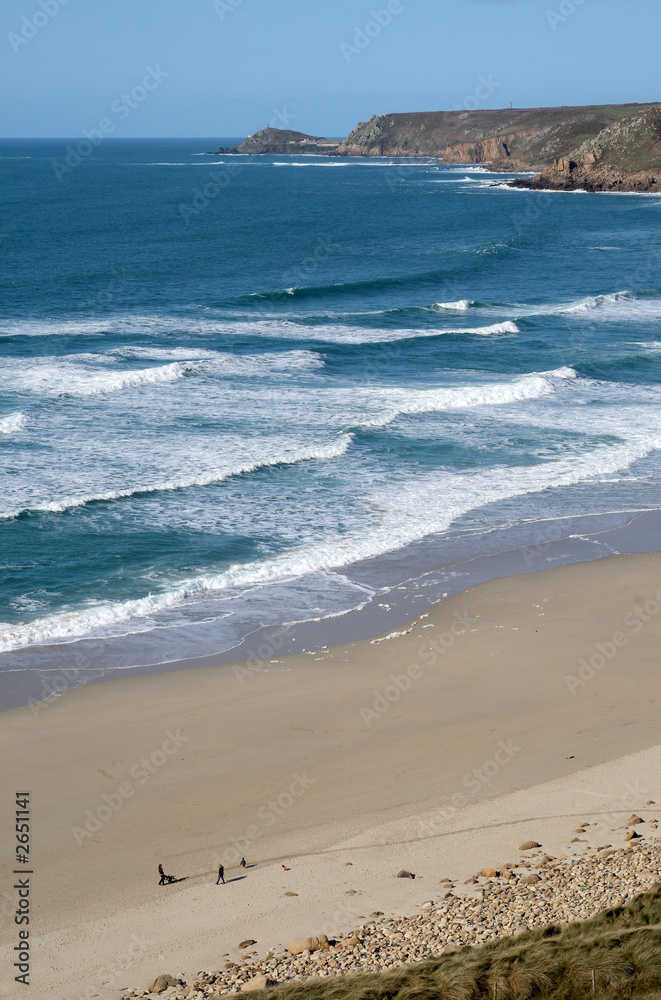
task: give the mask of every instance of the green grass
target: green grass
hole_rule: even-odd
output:
[[[273,991],[278,1000],[443,1000],[529,1000],[534,997],[549,1000],[590,1000],[593,995],[593,969],[595,980],[595,995],[602,1000],[626,1000],[630,998],[661,1000],[661,884],[624,907],[610,909],[585,922],[559,926],[552,925],[511,938],[502,939],[385,973],[318,978],[280,987]]]

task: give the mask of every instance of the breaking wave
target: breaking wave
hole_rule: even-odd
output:
[[[27,424],[27,417],[21,412],[17,412],[0,419],[0,435],[10,435],[18,432],[25,428]]]
[[[599,445],[587,454],[571,455],[536,465],[461,474],[432,473],[370,497],[377,515],[371,529],[353,532],[310,547],[293,549],[274,557],[232,566],[224,571],[207,573],[171,582],[169,588],[159,593],[121,602],[97,602],[16,625],[4,624],[0,631],[0,652],[38,644],[65,642],[85,636],[108,634],[119,627],[125,632],[127,622],[141,620],[142,628],[154,628],[154,616],[204,599],[230,589],[274,583],[320,571],[334,570],[405,546],[424,537],[446,530],[460,515],[483,505],[549,489],[575,484],[620,471],[661,446],[661,428],[657,427],[652,435],[647,427],[639,427],[615,443]],[[444,504],[429,504],[432,496],[443,496]]]
[[[151,483],[145,483],[121,490],[114,490],[84,495],[72,496],[11,511],[0,511],[0,518],[11,519],[28,512],[59,513],[95,502],[107,502],[131,497],[204,486],[222,482],[232,477],[254,472],[260,469],[315,460],[323,461],[339,457],[346,453],[352,441],[351,434],[344,434],[335,440],[325,445],[315,445],[305,448],[296,443],[270,456],[265,453],[270,449],[267,442],[264,455],[244,463],[237,463],[226,468],[191,476]]]

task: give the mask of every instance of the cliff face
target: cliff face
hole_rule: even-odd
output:
[[[661,107],[655,105],[606,128],[595,137],[587,140],[577,150],[574,157],[567,156],[556,159],[552,165],[533,178],[521,179],[513,182],[513,186],[535,189],[605,191],[661,192]]]
[[[571,154],[587,140],[595,137],[607,127],[641,109],[655,107],[651,105],[609,105],[601,106],[418,113],[374,116],[367,122],[360,123],[336,149],[335,156],[372,156],[441,157],[447,162],[472,163],[490,162],[499,167],[508,164],[511,169],[550,165],[554,160]]]
[[[310,135],[300,132],[267,127],[250,136],[233,148],[219,148],[216,152],[220,154],[270,154],[275,155],[298,154],[328,154],[336,150],[338,146],[338,141]]]

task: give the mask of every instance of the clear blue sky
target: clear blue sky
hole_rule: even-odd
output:
[[[340,136],[376,112],[452,109],[459,106],[504,107],[512,100],[517,107],[661,100],[658,47],[661,34],[661,0],[154,0],[5,0],[1,8],[0,135],[7,137],[77,137],[109,116],[117,137],[179,136],[240,137],[270,123],[317,134]],[[150,89],[142,89],[147,66],[166,76],[148,78]],[[135,92],[129,108],[121,97]]]

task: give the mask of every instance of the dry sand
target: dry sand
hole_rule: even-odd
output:
[[[517,859],[519,843],[533,837],[554,853],[567,850],[577,820],[593,820],[595,837],[661,794],[658,697],[661,624],[661,555],[620,556],[487,583],[438,605],[380,642],[364,641],[257,665],[195,669],[88,686],[34,709],[20,709],[0,716],[3,861],[12,861],[14,791],[31,791],[33,819],[32,997],[40,998],[117,997],[122,986],[146,986],[157,974],[217,969],[243,938],[255,938],[260,954],[297,936],[345,931],[373,910],[404,915],[438,893],[438,882],[447,875],[462,882],[480,868]],[[12,863],[3,866],[0,972],[2,995],[17,995],[9,956],[18,931],[13,922]],[[157,863],[184,881],[159,888]],[[228,884],[215,887],[215,868],[224,860]],[[400,867],[416,872],[416,881],[394,879]],[[237,868],[241,854],[255,867]]]

